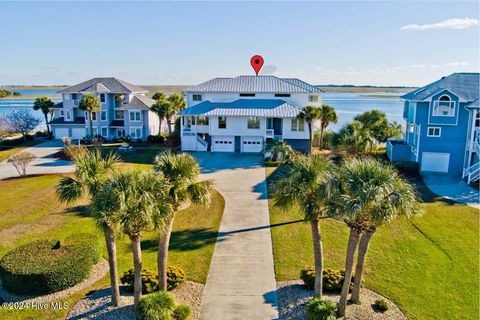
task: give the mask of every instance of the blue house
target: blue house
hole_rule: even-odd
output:
[[[403,139],[392,139],[387,142],[387,154],[391,162],[402,161],[409,161],[418,162],[421,172],[437,172],[460,176],[466,179],[468,183],[478,181],[480,174],[479,156],[480,152],[480,138],[479,85],[480,73],[454,73],[439,80],[409,93],[401,97],[404,102],[403,118],[406,122],[406,130]]]

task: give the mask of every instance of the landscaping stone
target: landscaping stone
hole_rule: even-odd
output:
[[[68,314],[66,319],[76,320],[85,319],[108,320],[136,320],[135,313],[133,309],[133,293],[127,291],[125,286],[121,286],[121,302],[120,306],[115,308],[110,306],[111,300],[110,296],[111,292],[110,287],[99,290],[89,295],[75,304]],[[202,302],[202,295],[204,284],[187,281],[172,291],[171,292],[175,298],[177,304],[185,304],[191,307],[192,311],[192,315],[191,319],[195,320],[199,319],[200,310]]]
[[[362,304],[359,305],[348,303],[346,313],[346,318],[350,319],[361,320],[369,319],[374,320],[405,320],[407,319],[394,303],[379,294],[367,289],[362,288],[361,293],[361,298]],[[306,288],[301,280],[294,280],[292,281],[278,282],[279,318],[281,320],[302,320],[306,319],[306,304],[313,296],[313,290]],[[374,302],[378,299],[383,299],[388,303],[390,308],[386,312],[382,313],[374,309]],[[339,299],[339,294],[323,294],[323,299],[338,303]]]

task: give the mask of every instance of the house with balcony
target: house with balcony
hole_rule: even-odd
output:
[[[77,140],[89,136],[90,132],[88,114],[85,110],[80,110],[79,106],[82,96],[86,93],[94,93],[101,102],[101,110],[92,113],[92,127],[94,136],[100,136],[108,140],[127,137],[133,140],[145,140],[150,135],[158,135],[160,123],[158,116],[149,109],[155,101],[145,95],[148,90],[115,78],[95,78],[61,90],[62,101],[54,106],[54,120],[50,122],[54,139],[60,139],[67,136]]]
[[[186,90],[187,108],[181,112],[181,150],[223,152],[262,152],[266,142],[273,139],[285,141],[301,152],[307,152],[309,147],[309,136],[308,127],[304,120],[297,118],[305,105],[321,105],[323,90],[298,79],[294,78],[280,78],[273,76],[240,76],[233,78],[216,78],[192,87]],[[313,124],[316,130],[318,124]]]
[[[421,172],[440,172],[463,177],[470,183],[477,181],[480,175],[479,159],[480,149],[480,112],[479,107],[480,73],[455,73],[409,93],[401,97],[404,102],[404,108],[403,117],[406,122],[406,131],[403,139],[392,139],[387,142],[387,155],[391,161],[409,161],[418,162]]]

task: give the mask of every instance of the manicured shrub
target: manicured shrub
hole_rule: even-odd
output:
[[[138,306],[137,311],[137,315],[140,320],[173,320],[173,312],[175,309],[175,301],[173,297],[170,293],[163,291],[158,291],[142,298]]]
[[[185,282],[186,278],[186,277],[185,273],[181,269],[171,266],[172,267],[167,267],[167,286],[168,290],[172,290],[176,288],[184,282]]]
[[[328,301],[322,300],[318,296],[309,301],[306,306],[307,310],[307,316],[308,320],[336,320],[336,307],[335,303]]]
[[[342,288],[345,275],[345,271],[343,270],[323,269],[323,291],[326,292],[336,293],[340,292]],[[310,289],[314,289],[315,279],[315,270],[313,266],[309,266],[301,270],[300,275],[301,280],[305,283],[303,284]],[[352,276],[350,291],[353,287],[353,283],[355,278],[356,277]]]
[[[157,275],[158,274],[146,269],[142,269],[142,274],[141,272],[142,280],[142,294],[148,294],[154,292],[158,287],[158,280]],[[134,269],[131,269],[124,273],[124,274],[120,279],[122,283],[127,285],[127,290],[133,293],[134,289]]]
[[[186,305],[182,304],[176,306],[173,312],[173,318],[176,320],[185,320],[190,319],[191,315],[192,312],[190,307]]]
[[[383,313],[389,309],[389,305],[386,301],[382,299],[379,299],[375,301],[374,306],[375,309]]]
[[[78,245],[85,246],[91,253],[93,264],[95,264],[99,262],[102,256],[102,249],[99,238],[96,235],[87,233],[80,233],[76,234],[73,234],[66,238],[64,241],[66,245]]]
[[[163,136],[155,135],[149,135],[147,138],[147,142],[155,144],[161,144],[165,142],[165,138]]]
[[[5,287],[12,292],[19,294],[44,294],[65,289],[78,284],[88,276],[92,268],[93,263],[92,252],[89,248],[83,245],[75,244],[62,244],[58,241],[54,240],[39,240],[18,247],[7,253],[0,261],[0,276]]]

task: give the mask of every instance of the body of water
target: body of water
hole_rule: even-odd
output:
[[[331,124],[329,128],[332,130],[337,131],[344,125],[352,120],[357,115],[366,111],[374,109],[380,110],[386,114],[389,121],[396,121],[403,124],[402,114],[403,112],[403,104],[399,98],[392,98],[387,96],[398,95],[398,93],[377,92],[361,93],[335,92],[324,93],[323,102],[329,104],[335,108],[340,121],[336,124]],[[14,110],[24,108],[31,110],[37,117],[43,121],[43,114],[39,111],[32,110],[34,100],[27,97],[30,95],[56,95],[56,90],[17,90],[24,96],[20,99],[0,99],[0,117],[3,117]],[[380,97],[369,97],[364,95],[383,95],[387,97]],[[55,102],[59,102],[61,99],[51,99]]]

